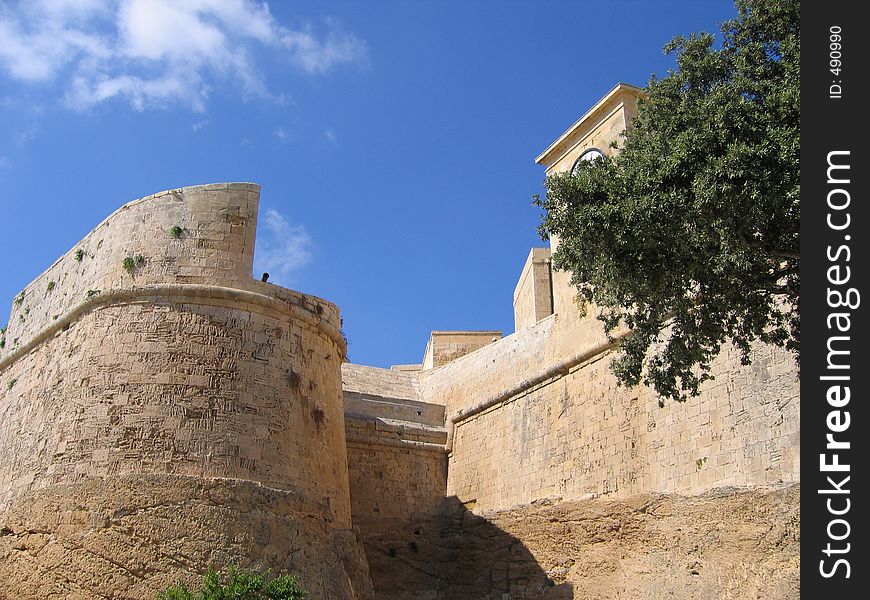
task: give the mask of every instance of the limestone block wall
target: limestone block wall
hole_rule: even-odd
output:
[[[351,506],[355,525],[366,534],[366,520],[375,517],[398,517],[411,520],[436,512],[442,507],[447,483],[447,458],[442,445],[438,447],[435,436],[412,433],[398,436],[395,431],[379,431],[375,422],[350,419],[347,424],[348,444],[348,469],[350,478]]]
[[[259,187],[252,184],[222,184],[176,189],[137,200],[119,209],[24,290],[21,302],[15,302],[0,367],[0,530],[19,537],[48,523],[49,545],[69,551],[43,551],[35,558],[7,555],[19,577],[6,588],[45,597],[58,581],[80,579],[83,597],[110,592],[111,597],[144,598],[174,579],[194,576],[212,562],[237,561],[299,572],[305,585],[316,597],[363,598],[371,594],[364,558],[352,534],[340,370],[345,354],[337,307],[323,300],[252,280],[251,273]],[[109,586],[93,560],[89,576],[69,558],[78,555],[110,555],[119,579]],[[222,530],[189,538],[187,531],[198,520]],[[140,531],[135,544],[117,546],[118,529]],[[271,523],[268,543],[250,535],[256,522]],[[149,510],[140,490],[153,488],[156,505],[172,511]],[[228,511],[228,497],[249,497],[251,502]],[[70,523],[50,523],[52,511]],[[29,577],[41,583],[33,588],[21,583]],[[0,568],[0,582],[11,574]],[[216,546],[216,537],[230,536]]]
[[[598,322],[592,318],[577,325],[571,322],[571,335],[561,335],[567,325],[562,314],[553,314],[528,327],[440,367],[419,373],[421,397],[428,402],[445,405],[447,420],[469,410],[478,403],[500,396],[515,384],[530,379],[552,367],[573,354],[586,352],[600,344],[603,337],[603,331]]]
[[[599,105],[594,106],[582,119],[579,127],[569,130],[569,134],[554,150],[544,163],[547,168],[547,174],[570,171],[577,159],[588,150],[595,148],[607,155],[613,154],[612,142],[622,142],[621,134],[628,128],[637,111],[637,93],[625,91],[609,96]]]
[[[42,487],[74,483],[87,477],[134,473],[167,474],[245,479],[276,488],[292,490],[330,508],[340,522],[349,527],[347,484],[341,461],[324,459],[343,448],[343,415],[337,371],[340,359],[334,342],[306,325],[270,311],[219,303],[210,298],[167,296],[133,304],[116,304],[94,308],[43,345],[14,362],[2,373],[3,399],[0,408],[0,451],[6,459],[0,465],[0,506],[19,495]]]
[[[197,284],[254,291],[272,296],[323,316],[327,326],[333,328],[338,321],[338,309],[332,304],[314,297],[253,280],[251,276],[260,187],[251,183],[222,183],[168,190],[130,202],[114,212],[18,294],[13,301],[0,360],[29,344],[37,336],[56,329],[60,322],[67,321],[88,306],[116,292],[169,284]]]
[[[422,369],[426,370],[445,364],[501,338],[503,332],[482,330],[483,331],[433,331],[427,344],[422,362]]]
[[[445,449],[444,406],[422,402],[416,374],[345,363],[342,367],[343,390],[345,402],[345,419],[352,512],[355,525],[367,534],[369,519],[388,517],[414,519],[437,511],[443,502],[447,476],[447,462]]]
[[[553,313],[553,304],[550,259],[550,248],[532,248],[526,261],[515,289],[513,302],[515,321],[515,330],[518,331],[536,323]]]
[[[444,428],[444,406],[422,402],[417,373],[343,363],[342,370],[352,521],[364,545],[375,597],[396,600],[404,597],[399,591],[409,584],[416,597],[429,597],[418,592],[430,590],[427,583],[420,583],[420,572],[411,561],[398,559],[396,548],[416,548],[427,522],[442,509],[447,482],[446,432]]]
[[[445,404],[451,436],[447,494],[456,496],[475,512],[509,507],[551,497],[574,499],[600,495],[623,497],[649,492],[696,494],[721,486],[766,485],[799,481],[799,391],[796,367],[790,354],[766,346],[755,348],[752,366],[742,367],[736,352],[727,349],[714,365],[716,379],[706,384],[700,396],[682,404],[667,403],[663,408],[649,388],[620,388],[608,368],[612,352],[591,322],[564,324],[557,315],[445,366],[426,373],[420,385],[426,400]],[[568,353],[571,341],[578,342],[572,355]],[[558,369],[560,363],[574,365]]]

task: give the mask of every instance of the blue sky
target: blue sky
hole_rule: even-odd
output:
[[[420,361],[430,330],[513,329],[512,292],[530,246],[544,245],[536,236],[539,213],[530,197],[543,191],[543,172],[533,158],[618,81],[642,85],[674,64],[660,49],[673,35],[712,30],[736,13],[731,1],[653,2],[444,1],[260,2],[253,0],[33,0],[0,3],[0,283],[0,300],[6,302],[117,207],[130,200],[165,189],[211,182],[252,181],[263,185],[255,272],[270,271],[272,282],[327,298],[342,307],[352,361],[379,366]]]

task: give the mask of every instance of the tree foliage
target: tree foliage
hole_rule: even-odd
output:
[[[307,593],[299,587],[297,578],[288,574],[269,579],[268,571],[251,571],[240,569],[234,565],[230,565],[225,573],[220,573],[210,567],[203,579],[200,591],[196,593],[192,592],[183,584],[172,586],[159,595],[159,600],[302,600],[307,597]]]
[[[741,351],[743,364],[749,364],[750,345],[755,339],[789,348],[799,357],[799,0],[737,0],[738,17],[723,24],[721,45],[709,33],[674,38],[664,49],[676,56],[677,67],[662,78],[651,78],[637,116],[615,155],[581,164],[577,172],[547,178],[541,234],[560,238],[553,265],[570,271],[581,296],[599,307],[608,333],[623,322],[633,333],[623,339],[612,368],[622,384],[650,384],[662,397],[680,400],[697,393],[701,381],[711,378],[710,363],[729,339]]]

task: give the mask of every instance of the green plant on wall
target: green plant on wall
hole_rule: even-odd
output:
[[[299,587],[297,576],[283,575],[269,579],[269,571],[246,570],[230,565],[225,573],[219,572],[210,567],[203,579],[199,592],[193,593],[183,584],[172,586],[159,594],[159,600],[255,600],[261,599],[284,600],[301,600],[307,597],[307,592]]]
[[[49,281],[47,285],[47,292],[51,292],[56,286],[56,285],[55,281]]]
[[[74,257],[77,262],[81,262],[82,261],[85,254],[85,251],[81,248],[80,248],[75,251],[74,256]]]
[[[19,306],[23,303],[24,299],[24,291],[20,291],[18,295],[16,295],[13,301],[13,302],[15,306]]]
[[[170,232],[173,238],[178,239],[181,237],[184,232],[184,229],[178,225],[176,225],[171,228]]]
[[[142,255],[137,255],[135,256],[129,256],[125,257],[122,263],[122,267],[128,274],[132,274],[135,270],[143,264],[145,259]]]

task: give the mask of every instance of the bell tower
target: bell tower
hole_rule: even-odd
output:
[[[602,155],[611,155],[615,150],[610,144],[619,141],[621,134],[631,126],[631,121],[637,113],[637,101],[644,96],[641,88],[620,82],[614,87],[550,145],[535,159],[536,163],[545,166],[547,176],[572,171],[581,161],[592,160]],[[552,311],[567,319],[579,318],[575,305],[576,291],[570,284],[570,276],[568,272],[553,270],[551,274]],[[558,240],[555,236],[550,239],[549,255],[553,254],[558,246]]]

